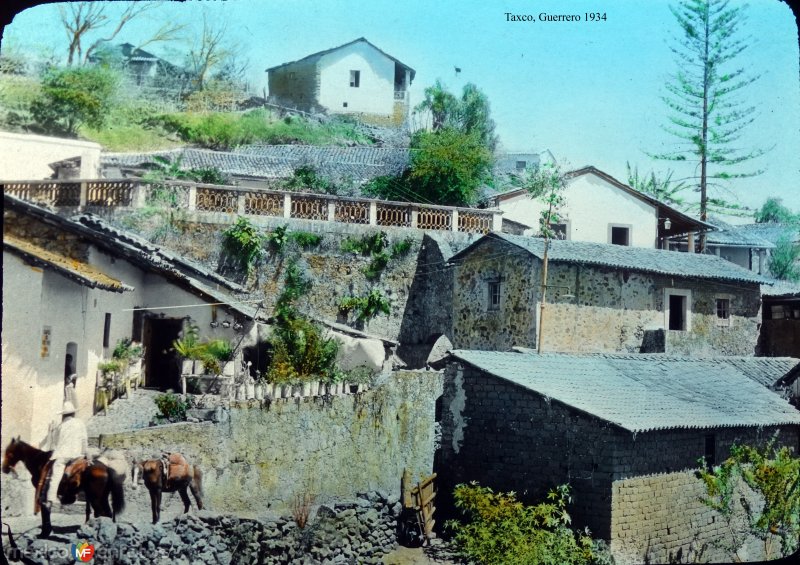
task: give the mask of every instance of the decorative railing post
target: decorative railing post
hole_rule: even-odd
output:
[[[378,218],[377,209],[377,202],[371,201],[369,208],[369,225],[377,225],[377,216]]]
[[[146,204],[146,185],[139,182],[133,185],[133,190],[131,200],[131,207],[136,209],[139,208],[143,208]]]
[[[284,194],[284,201],[283,218],[291,218],[292,205],[291,200],[291,195],[287,193],[288,194]]]
[[[239,192],[237,195],[237,215],[243,216],[245,213],[246,198],[245,193]]]
[[[416,208],[412,208],[411,213],[411,228],[415,228],[416,229],[418,225],[418,218],[419,212]]]
[[[452,210],[452,214],[451,231],[459,231],[459,221],[458,210],[453,209],[455,210]]]
[[[86,206],[88,199],[88,184],[85,180],[80,183],[80,189],[79,206],[82,208]]]
[[[493,232],[502,232],[502,213],[498,211],[492,212],[492,228],[491,228]]]
[[[188,203],[188,210],[193,211],[197,209],[197,184],[193,184],[189,186],[188,195],[189,202]]]
[[[327,220],[330,221],[335,221],[336,204],[334,200],[329,200],[327,204]]]

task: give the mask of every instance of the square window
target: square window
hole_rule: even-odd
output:
[[[526,170],[527,162],[523,160],[518,160],[520,161],[516,161],[515,167],[517,171],[522,171]]]
[[[348,102],[343,102],[343,107],[346,108],[348,107]]]
[[[716,298],[716,314],[718,325],[722,325],[725,326],[730,325],[730,299],[726,298]]]
[[[352,87],[356,88],[360,87],[360,71],[358,70],[351,70],[350,73],[350,87]]]
[[[488,284],[488,310],[499,310],[501,301],[501,285],[500,281],[490,281]]]
[[[567,234],[568,234],[567,223],[551,223],[550,227],[554,234],[554,239],[564,240],[568,239]]]
[[[630,246],[630,227],[615,226],[611,226],[610,232],[610,243],[615,245]]]

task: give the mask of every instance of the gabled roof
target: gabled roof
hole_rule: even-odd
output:
[[[771,281],[735,264],[715,256],[645,248],[564,240],[550,240],[548,252],[549,261],[601,266],[667,275],[678,277],[736,281],[750,283],[771,284]],[[457,263],[488,238],[502,241],[518,248],[523,256],[527,254],[542,260],[544,255],[544,239],[493,232],[484,236],[452,257],[449,262]]]
[[[400,174],[408,167],[411,152],[404,148],[347,147],[290,145],[260,145],[240,148],[233,152],[222,152],[203,149],[188,148],[142,153],[102,153],[100,159],[102,167],[120,167],[141,168],[152,165],[154,156],[165,157],[171,160],[181,159],[181,169],[216,168],[225,174],[242,177],[269,179],[289,178],[299,166],[311,164],[319,174],[334,178],[348,178],[358,183],[365,182],[379,176],[395,176]]]
[[[265,69],[265,73],[287,66],[317,58],[332,52],[349,46],[359,42],[363,42],[369,45],[394,62],[404,68],[410,71],[411,75],[411,80],[413,81],[415,77],[415,70],[382,50],[367,40],[363,36],[347,43],[325,50],[317,52],[302,58],[295,61],[285,63]]]
[[[181,256],[131,233],[116,228],[97,216],[88,213],[80,214],[72,218],[66,218],[39,206],[4,193],[4,205],[7,210],[14,210],[75,234],[101,249],[126,260],[146,270],[160,275],[206,300],[213,303],[222,303],[227,308],[247,318],[254,319],[258,310],[244,302],[238,302],[236,295],[218,289],[223,287],[235,293],[245,294],[246,289],[240,285]]]
[[[800,412],[777,394],[768,390],[749,376],[754,370],[741,368],[749,364],[756,366],[764,363],[763,358],[740,358],[734,363],[718,358],[671,357],[659,355],[577,355],[455,350],[451,352],[452,357],[516,385],[632,432],[642,432],[665,429],[703,429],[723,427],[745,427],[800,424]],[[780,369],[776,369],[775,380],[781,379]]]
[[[767,240],[775,244],[783,237],[788,237],[791,242],[796,243],[800,243],[800,226],[782,223],[766,222],[768,223],[762,223],[746,224],[738,226],[738,229],[753,235]]]
[[[692,230],[684,230],[699,232],[710,230],[715,226],[695,218],[652,196],[639,191],[593,166],[587,166],[566,173],[572,179],[588,174],[593,174],[604,180],[613,186],[633,196],[638,199],[654,206],[659,209],[658,216],[668,215],[673,222],[678,221],[692,227]],[[524,188],[516,188],[493,196],[499,202],[524,194],[528,191]]]
[[[715,230],[707,233],[706,238],[707,244],[726,247],[740,247],[766,249],[771,249],[775,247],[773,243],[754,232],[743,227],[728,223],[716,217],[709,217],[707,223],[713,225]],[[686,237],[681,237],[677,240],[686,242]]]
[[[4,249],[22,258],[27,263],[45,269],[51,270],[84,286],[115,292],[131,291],[133,287],[125,284],[121,281],[107,275],[96,268],[86,263],[45,249],[10,234],[3,234],[3,245]]]

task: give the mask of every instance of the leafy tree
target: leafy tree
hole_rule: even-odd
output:
[[[539,220],[540,235],[547,240],[557,237],[552,225],[560,222],[559,212],[564,203],[564,191],[569,179],[569,174],[563,171],[559,165],[547,163],[533,170],[522,180],[522,184],[527,190],[530,197],[541,201],[547,204],[547,208],[541,212]]]
[[[651,156],[659,159],[696,162],[699,170],[698,187],[700,194],[700,219],[706,221],[710,201],[709,188],[716,186],[715,180],[725,180],[753,176],[762,172],[731,173],[732,167],[763,154],[761,150],[743,151],[736,143],[745,127],[753,121],[754,107],[744,106],[732,96],[759,77],[747,74],[744,67],[727,68],[747,47],[747,43],[737,37],[743,18],[742,8],[729,6],[728,0],[683,0],[671,9],[683,34],[672,51],[676,54],[679,70],[666,87],[669,94],[662,98],[671,112],[668,118],[670,124],[665,130],[683,141],[679,150]],[[700,234],[700,251],[705,252],[706,235]]]
[[[437,204],[452,205],[466,205],[475,201],[480,185],[490,178],[493,162],[492,154],[476,134],[467,134],[451,128],[446,128],[441,130],[432,132],[422,131],[416,133],[412,140],[412,156],[408,181],[416,196]]]
[[[450,93],[438,78],[435,84],[425,89],[425,98],[414,110],[430,112],[432,120],[432,131],[437,132],[446,129],[454,129],[466,134],[476,135],[483,145],[493,152],[497,143],[497,137],[494,132],[495,124],[490,115],[490,105],[487,97],[475,84],[469,83],[463,87],[462,94],[460,99]]]
[[[800,247],[793,243],[787,235],[783,235],[776,243],[776,247],[770,252],[769,269],[774,277],[780,280],[785,280],[795,282],[800,282],[800,266],[797,265],[800,261]]]
[[[79,126],[101,127],[105,120],[112,106],[117,83],[117,76],[108,70],[97,68],[76,68],[72,69],[51,70],[43,78],[40,95],[31,104],[31,113],[35,121],[48,133],[58,133],[76,137]]]
[[[628,184],[632,187],[641,192],[652,196],[668,204],[675,206],[684,206],[686,201],[679,194],[687,189],[688,185],[683,182],[672,181],[672,177],[674,173],[670,170],[662,177],[657,177],[655,172],[651,171],[649,175],[639,175],[638,167],[631,168],[630,162],[626,162],[628,180]]]
[[[754,218],[756,223],[785,223],[787,224],[800,223],[800,214],[793,214],[782,202],[781,198],[770,197],[765,202],[760,209],[755,212]]]
[[[788,555],[797,549],[800,536],[800,458],[792,455],[792,451],[789,447],[776,448],[774,438],[761,449],[745,445],[732,445],[730,452],[730,457],[719,466],[709,470],[702,459],[698,473],[705,486],[707,495],[702,501],[708,506],[720,513],[728,526],[731,540],[726,546],[736,561],[740,558],[737,553],[748,533],[763,540],[767,559],[772,557],[772,544],[775,535],[780,539],[782,555]],[[763,500],[763,507],[754,507],[741,489],[741,481]],[[746,518],[744,529],[737,525],[735,519],[737,504],[741,506]]]
[[[528,565],[541,564],[563,565],[591,563],[595,556],[595,546],[588,533],[577,533],[570,528],[571,520],[566,508],[571,499],[568,485],[560,486],[550,491],[545,502],[530,506],[525,505],[517,500],[514,493],[496,493],[487,487],[474,483],[457,485],[454,494],[455,505],[464,515],[464,521],[448,521],[447,526],[454,532],[455,541],[464,557],[482,564]]]

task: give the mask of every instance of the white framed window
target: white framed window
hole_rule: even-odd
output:
[[[502,297],[502,288],[501,281],[497,280],[488,281],[487,286],[488,292],[487,309],[490,311],[496,311],[500,309]]]
[[[682,289],[668,288],[664,292],[665,329],[673,331],[690,331],[691,327],[691,291]]]
[[[715,311],[717,323],[718,326],[723,326],[727,327],[731,325],[732,318],[731,317],[731,298],[726,296],[715,298]]]
[[[359,88],[360,86],[360,70],[350,70],[350,87]]]

